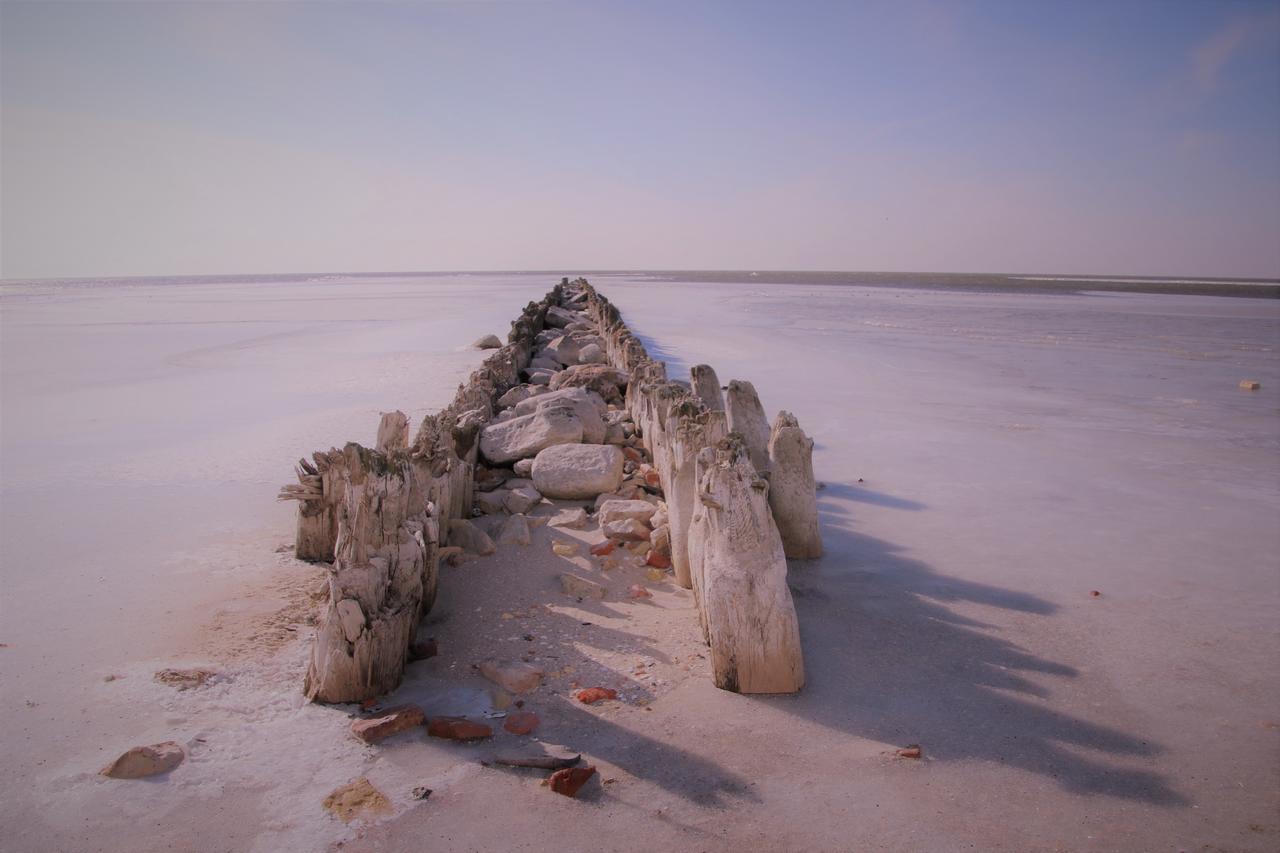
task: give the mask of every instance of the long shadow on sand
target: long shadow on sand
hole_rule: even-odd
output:
[[[896,509],[918,511],[926,508],[925,504],[909,499],[900,498],[859,485],[840,483],[826,483],[820,493],[820,497],[833,498],[841,498]]]
[[[636,333],[632,330],[638,340],[639,339],[644,346],[651,359],[665,364],[667,376],[674,381],[688,382],[692,365],[650,337]]]
[[[903,557],[893,544],[853,532],[837,496],[858,500],[859,487],[844,485],[819,493],[826,556],[815,562],[794,562],[789,572],[806,654],[807,686],[786,708],[831,728],[890,744],[921,742],[931,758],[944,761],[969,759],[1004,764],[1052,777],[1066,790],[1173,806],[1189,804],[1161,775],[1131,766],[1162,752],[1149,740],[1052,709],[1053,691],[1041,686],[1045,676],[1071,680],[1078,675],[1072,667],[1040,657],[997,635],[997,627],[954,612],[947,603],[966,602],[1035,617],[1051,617],[1058,607],[1036,596],[948,576],[919,561]]]

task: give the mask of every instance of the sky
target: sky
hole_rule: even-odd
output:
[[[675,269],[860,270],[1280,277],[1280,2],[964,2],[700,2],[226,3],[4,2],[0,3],[0,276],[7,278],[362,271]]]

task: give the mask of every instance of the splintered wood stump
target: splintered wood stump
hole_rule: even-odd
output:
[[[725,411],[725,403],[723,393],[717,376],[713,368],[708,365],[702,364],[691,367],[691,383],[693,391],[701,400],[709,411]]]
[[[797,618],[786,580],[787,568],[783,547],[768,504],[768,483],[756,474],[743,440],[732,434],[714,448],[705,448],[698,454],[696,480],[698,507],[694,510],[689,536],[690,565],[705,635],[709,643],[716,686],[739,693],[788,693],[798,691],[805,681]]]
[[[695,494],[696,490],[697,457],[701,450],[714,446],[728,434],[725,416],[722,411],[694,411],[687,407],[679,407],[673,412],[669,427],[668,471],[663,483],[669,485],[664,493],[668,507],[671,560],[677,583],[686,588],[694,588],[688,548],[691,519],[699,507]]]
[[[815,559],[823,555],[817,510],[816,489],[812,466],[813,441],[800,428],[797,420],[791,413],[782,411],[775,421],[768,446],[771,465],[769,488],[769,503],[782,540],[786,557],[796,559]]]
[[[726,408],[729,431],[741,435],[753,465],[760,475],[767,478],[770,472],[770,462],[768,452],[770,429],[768,420],[753,383],[741,380],[731,380],[726,396]]]
[[[388,452],[404,449],[409,443],[409,422],[407,416],[401,411],[397,410],[392,412],[382,414],[377,433],[375,449],[381,452]]]
[[[383,454],[349,443],[335,467],[343,471],[342,497],[338,504],[338,534],[330,580],[330,597],[319,622],[304,686],[307,697],[322,702],[350,702],[389,692],[399,684],[424,604],[434,593],[437,571],[439,527],[424,500],[420,480],[423,475],[405,456]]]
[[[337,504],[341,494],[340,482],[342,467],[335,468],[333,463],[342,461],[342,452],[335,449],[326,452],[314,452],[312,462],[300,458],[295,470],[299,483],[282,486],[277,500],[295,500],[300,503],[295,538],[295,555],[297,559],[312,562],[327,562],[333,560],[337,534]]]

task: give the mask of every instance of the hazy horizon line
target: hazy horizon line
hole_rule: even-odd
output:
[[[1030,277],[1090,280],[1125,280],[1163,282],[1245,283],[1280,284],[1280,277],[1254,276],[1249,277],[1183,274],[1150,275],[1119,272],[1069,272],[1040,270],[1009,271],[830,269],[788,269],[716,267],[664,268],[627,267],[623,268],[584,268],[568,274],[562,269],[517,269],[355,270],[269,271],[261,270],[242,272],[148,274],[144,275],[110,274],[79,276],[0,277],[0,283],[63,281],[73,282],[179,278],[198,279],[245,278],[259,276],[288,277],[321,276],[371,277],[420,275],[431,276],[454,275],[549,275],[561,277],[597,275],[677,274],[810,275],[984,276],[1015,278]]]

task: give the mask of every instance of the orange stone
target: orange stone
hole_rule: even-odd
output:
[[[584,704],[592,704],[606,700],[612,700],[617,698],[617,694],[615,690],[607,688],[597,687],[592,687],[581,690],[577,695],[578,700]]]
[[[592,766],[583,767],[565,768],[554,772],[549,778],[549,784],[552,791],[572,798],[590,778],[596,774],[596,768]]]
[[[647,565],[657,568],[664,569],[670,568],[671,564],[670,558],[661,554],[655,550],[650,550],[646,562]]]
[[[617,544],[612,540],[608,540],[603,543],[598,544],[590,548],[590,554],[597,556],[603,556],[612,553]]]

